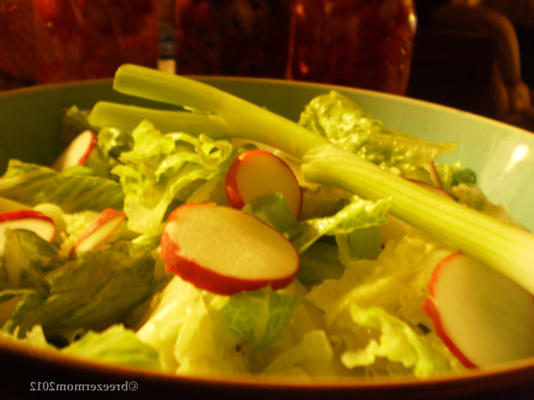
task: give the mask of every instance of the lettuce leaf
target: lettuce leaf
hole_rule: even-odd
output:
[[[50,286],[46,278],[46,274],[62,265],[64,261],[53,246],[32,231],[18,230],[8,230],[5,234],[4,252],[2,256],[2,262],[1,269],[7,278],[5,284],[0,283],[0,289],[11,288],[23,288],[34,289],[43,293],[48,293]]]
[[[280,232],[284,234],[297,226],[297,220],[284,199],[282,194],[278,193],[268,193],[258,196],[244,206],[242,211],[254,216]]]
[[[358,374],[398,374],[417,373],[421,376],[459,368],[454,356],[448,352],[433,330],[433,324],[422,311],[422,305],[428,293],[427,285],[432,272],[439,261],[451,252],[451,250],[421,235],[406,235],[400,242],[390,242],[376,260],[341,258],[346,267],[343,276],[338,280],[329,279],[311,289],[305,298],[324,312],[324,319],[327,333],[342,344],[341,361],[349,368],[356,368]]]
[[[92,175],[61,173],[50,168],[17,160],[10,160],[7,171],[0,179],[0,196],[19,202],[31,207],[41,203],[53,203],[60,207],[63,211],[68,213],[86,210],[100,211],[106,208],[122,209],[124,197],[121,186],[115,181]]]
[[[112,326],[101,332],[88,331],[83,337],[60,350],[62,354],[83,358],[124,366],[155,370],[161,369],[161,364],[157,351],[140,340],[136,335],[134,331],[127,329],[122,325],[112,325]]]
[[[301,341],[276,356],[261,372],[266,375],[283,376],[292,375],[307,378],[313,375],[324,375],[322,376],[335,375],[335,371],[333,371],[332,362],[334,358],[334,351],[325,332],[321,330],[312,330],[305,333]]]
[[[311,100],[300,115],[299,124],[322,136],[343,149],[356,154],[367,160],[385,169],[395,173],[413,173],[414,169],[423,167],[441,155],[454,151],[457,145],[451,143],[443,144],[432,143],[418,138],[405,132],[389,128],[373,116],[366,112],[358,105],[351,100],[337,92],[333,91],[327,94],[318,96]]]
[[[132,131],[133,145],[132,150],[121,152],[118,158],[121,164],[115,166],[111,172],[118,177],[125,193],[124,210],[128,218],[128,227],[135,232],[144,233],[157,232],[170,204],[185,202],[201,183],[218,175],[227,168],[233,156],[233,148],[230,142],[222,140],[215,141],[203,135],[196,137],[180,132],[163,134],[147,121],[143,121]]]
[[[228,299],[227,297],[217,296],[199,289],[175,275],[158,296],[154,306],[150,312],[150,316],[137,331],[137,336],[145,343],[157,350],[160,356],[164,370],[172,373],[221,375],[225,374],[244,373],[248,371],[246,357],[236,349],[242,339],[232,333],[224,327],[218,312]]]
[[[252,351],[265,347],[278,337],[288,324],[292,316],[294,311],[300,300],[298,296],[290,292],[284,291],[273,291],[270,289],[263,289],[261,290],[246,292],[242,292],[231,297],[227,303],[223,306],[219,312],[224,326],[231,332],[244,339],[244,344]]]
[[[334,215],[325,217],[313,218],[301,222],[290,233],[291,240],[299,252],[303,252],[321,237],[327,235],[348,234],[357,229],[365,228],[373,226],[379,226],[385,223],[391,202],[391,199],[382,199],[375,202],[354,196],[351,201]]]
[[[450,370],[448,359],[443,357],[433,349],[432,345],[425,339],[424,335],[418,334],[407,323],[377,307],[371,307],[366,309],[351,303],[349,311],[354,322],[377,333],[378,338],[371,338],[364,348],[352,349],[345,350],[341,356],[342,363],[349,369],[357,367],[373,365],[378,357],[383,357],[394,363],[400,363],[407,371],[412,370],[415,377],[427,377],[439,374]]]
[[[328,279],[339,279],[343,274],[345,267],[340,261],[338,254],[338,247],[334,244],[317,241],[300,255],[300,263],[297,275],[298,280],[307,288],[317,285]]]
[[[13,313],[3,326],[10,333],[16,330],[22,336],[35,325],[41,325],[47,337],[54,342],[63,343],[70,343],[80,334],[88,330],[102,330],[113,324],[123,322],[133,310],[151,297],[158,283],[155,274],[155,262],[149,252],[129,252],[130,245],[124,243],[118,243],[110,249],[85,253],[83,257],[69,260],[45,276],[50,288],[48,293],[31,291],[20,301]]]

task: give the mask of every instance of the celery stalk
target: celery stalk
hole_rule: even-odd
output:
[[[252,139],[278,148],[290,154],[300,157],[307,151],[319,145],[327,143],[326,139],[318,135],[311,134],[309,130],[289,121],[285,118],[237,97],[203,83],[183,77],[160,72],[149,68],[132,65],[123,65],[117,71],[114,82],[114,89],[123,93],[179,106],[183,106],[216,115],[223,119],[233,130],[233,137]]]
[[[253,104],[205,84],[186,78],[132,65],[124,65],[117,72],[113,87],[123,93],[204,111],[217,116],[227,124],[233,136],[258,141],[278,148],[304,161],[302,168],[305,178],[313,182],[339,186],[356,194],[373,199],[389,197],[393,199],[391,213],[454,247],[485,262],[534,294],[534,235],[516,227],[504,224],[492,218],[435,194],[410,182],[385,172],[357,156],[338,149],[334,151],[324,149],[332,147],[326,140],[291,121]],[[176,125],[181,125],[178,119]]]
[[[336,186],[370,199],[377,199],[391,196],[392,200],[390,212],[418,228],[434,236],[446,244],[478,259],[493,267],[529,291],[534,295],[534,234],[497,220],[459,203],[455,202],[399,177],[384,173],[373,165],[352,154],[340,150],[330,145],[322,148],[316,148],[304,157],[302,168],[303,175],[307,180],[328,185]]]
[[[99,101],[93,108],[89,116],[89,121],[91,125],[98,127],[111,126],[126,131],[131,131],[144,119],[150,120],[153,123],[161,130],[166,132],[171,131],[182,131],[194,134],[204,133],[214,138],[222,138],[231,136],[228,125],[216,115],[203,114],[184,111],[162,110],[103,101]]]

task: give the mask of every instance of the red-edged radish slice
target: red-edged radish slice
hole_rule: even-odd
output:
[[[302,207],[302,190],[291,168],[281,159],[275,155],[265,150],[255,150],[240,154],[229,168],[226,177],[226,191],[229,202],[232,206],[239,209],[259,195],[276,192],[281,193],[294,215],[298,217]]]
[[[442,183],[438,173],[436,169],[435,164],[434,162],[429,162],[425,167],[425,168],[429,173],[430,178],[433,186],[438,188],[442,188]]]
[[[413,180],[408,180],[411,182],[416,184],[417,185],[437,194],[452,201],[456,200],[448,193],[443,189],[441,187],[437,187],[425,182],[421,181]]]
[[[57,158],[52,165],[53,169],[60,171],[66,168],[77,165],[84,165],[96,145],[98,140],[96,134],[89,130],[85,130],[75,137],[72,141]]]
[[[165,261],[166,270],[175,274],[198,287],[218,294],[229,295],[245,290],[254,290],[269,285],[274,289],[285,287],[295,278],[299,264],[299,255],[290,241],[277,231],[255,218],[239,210],[210,203],[189,203],[175,209],[170,215],[166,223],[161,240],[161,254]]]
[[[500,273],[477,260],[460,253],[455,253],[443,259],[434,270],[429,286],[429,296],[424,303],[423,310],[433,321],[436,332],[456,357],[467,367],[485,367],[534,356],[534,297],[521,287]]]
[[[20,210],[13,210],[0,213],[0,252],[3,252],[5,241],[5,229],[24,229],[32,231],[47,241],[53,241],[56,232],[56,228],[53,219],[39,211],[28,209],[24,209]]]
[[[125,218],[124,212],[109,208],[99,213],[89,226],[84,230],[75,243],[71,250],[71,254],[75,252],[80,254],[95,249],[108,240],[111,235],[119,229]]]

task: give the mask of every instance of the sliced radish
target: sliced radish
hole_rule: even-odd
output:
[[[295,216],[299,216],[302,206],[302,190],[291,168],[281,159],[268,151],[262,150],[254,150],[242,154],[234,161],[227,172],[226,181],[226,191],[229,202],[233,207],[240,209],[246,204],[261,194],[277,192],[282,194],[289,207]]]
[[[452,201],[455,201],[453,197],[443,189],[444,188],[434,186],[428,183],[422,181],[410,180],[412,182],[416,184],[421,187],[426,188],[426,189],[439,195]]]
[[[53,219],[46,215],[38,211],[30,209],[24,209],[20,210],[13,210],[0,213],[0,252],[3,252],[5,241],[5,233],[6,229],[24,229],[32,231],[47,241],[52,241],[55,235],[56,229]]]
[[[534,297],[517,284],[495,270],[472,258],[460,253],[455,253],[443,259],[434,270],[429,286],[429,296],[424,303],[423,310],[432,320],[437,333],[455,356],[467,367],[485,367],[534,356]]]
[[[124,212],[109,208],[99,213],[97,217],[93,221],[81,234],[74,245],[71,250],[71,254],[75,252],[80,254],[95,249],[109,239],[113,233],[117,231],[123,222],[125,218]]]
[[[188,203],[174,210],[170,215],[166,223],[161,240],[161,254],[165,261],[166,270],[175,274],[198,287],[218,294],[229,295],[245,290],[254,290],[269,285],[274,289],[285,287],[295,278],[299,264],[299,255],[292,243],[281,234],[257,219],[239,210],[210,203]]]
[[[425,168],[429,173],[430,178],[433,186],[438,188],[442,188],[442,183],[438,173],[435,166],[434,162],[429,162],[425,167]]]
[[[52,165],[53,169],[60,171],[66,168],[77,165],[84,165],[96,145],[98,140],[96,134],[89,130],[85,130],[75,137],[72,141],[57,158]]]

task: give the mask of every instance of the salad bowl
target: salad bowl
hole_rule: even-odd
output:
[[[122,391],[140,397],[163,393],[183,398],[213,398],[221,396],[267,398],[382,398],[493,398],[497,397],[530,398],[534,389],[534,358],[486,369],[471,370],[459,375],[427,379],[390,377],[369,379],[357,378],[346,380],[334,378],[317,381],[296,381],[291,379],[253,378],[186,377],[115,366],[73,358],[20,343],[1,339],[0,354],[9,370],[0,390],[8,398],[27,397],[34,392],[54,392],[59,395],[74,391]],[[534,134],[496,121],[442,106],[403,97],[346,87],[266,79],[215,77],[193,77],[296,121],[309,99],[334,89],[351,99],[389,126],[435,142],[457,142],[457,151],[441,157],[444,162],[460,162],[477,173],[479,187],[493,203],[509,207],[511,217],[529,230],[534,230],[534,216],[531,205],[534,198],[534,148]],[[22,89],[0,93],[0,170],[4,171],[10,158],[50,165],[58,155],[61,117],[67,108],[73,105],[86,109],[91,108],[97,101],[106,100],[151,106],[151,102],[119,94],[113,90],[109,79]]]

